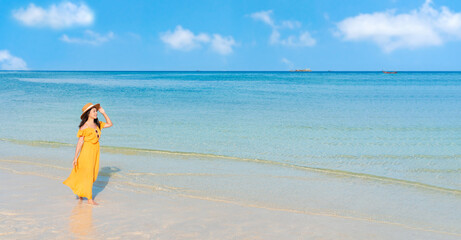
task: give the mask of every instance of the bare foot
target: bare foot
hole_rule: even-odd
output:
[[[95,200],[89,199],[88,200],[88,204],[96,205],[100,205],[94,201]]]

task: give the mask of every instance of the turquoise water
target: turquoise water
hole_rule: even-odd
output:
[[[396,74],[383,74],[379,72],[326,72],[300,73],[278,72],[0,72],[0,159],[11,160],[0,162],[0,167],[25,170],[67,177],[74,154],[81,109],[87,102],[100,103],[115,125],[103,130],[101,164],[122,169],[109,180],[114,184],[129,184],[134,188],[153,186],[158,189],[201,198],[218,199],[252,205],[307,213],[317,212],[404,224],[413,227],[460,234],[461,196],[461,72],[404,72]],[[99,120],[106,121],[99,112]],[[38,169],[36,163],[45,164]]]

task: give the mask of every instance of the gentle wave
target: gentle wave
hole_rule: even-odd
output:
[[[247,162],[277,166],[307,171],[319,172],[322,173],[341,177],[345,176],[377,181],[392,183],[416,187],[426,189],[451,193],[457,194],[461,194],[461,190],[437,186],[419,182],[388,177],[364,173],[360,173],[335,169],[322,168],[305,166],[293,163],[253,158],[245,158],[204,153],[183,152],[149,149],[126,147],[106,146],[102,146],[101,151],[114,154],[135,155],[172,155],[186,157],[198,157],[212,159],[217,159],[230,160],[242,162]],[[61,147],[65,147],[76,146],[73,144],[64,143],[49,141],[34,141],[0,138],[0,141],[6,141],[19,144],[34,146]],[[436,159],[445,158],[450,158],[461,159],[461,155],[420,155],[423,157]],[[393,156],[396,158],[401,158],[401,155],[376,155],[376,157],[388,156]],[[328,158],[338,157],[344,155],[332,155]],[[367,155],[368,159],[374,156]]]
[[[185,152],[164,150],[116,146],[101,146],[101,150],[108,153],[131,155],[158,154],[178,155],[187,156],[191,156],[211,158],[232,159],[249,161],[253,160],[266,161],[272,161],[270,160],[246,158],[206,153]],[[406,160],[411,159],[440,160],[448,159],[461,160],[461,154],[445,155],[425,155],[421,154],[407,155],[384,154],[370,155],[358,155],[337,154],[333,155],[303,155],[302,157],[309,159],[341,159],[360,160],[373,159],[377,160],[394,159]],[[51,141],[35,140],[24,140],[0,138],[0,141],[9,142],[22,145],[52,147],[74,147],[75,144],[66,143]],[[459,169],[449,170],[453,172],[461,172]]]

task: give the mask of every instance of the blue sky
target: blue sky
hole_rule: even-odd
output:
[[[77,1],[44,1],[0,0],[0,69],[57,70],[205,70],[259,71],[286,70],[304,68],[321,71],[330,70],[337,71],[372,70],[461,71],[461,64],[458,57],[461,52],[461,1],[435,0],[368,0],[254,1],[174,1],[123,1],[119,0]]]

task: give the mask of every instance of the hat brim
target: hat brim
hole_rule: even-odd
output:
[[[94,107],[96,107],[97,110],[99,110],[100,106],[99,102],[98,104],[96,104],[90,107],[84,112],[82,113],[81,118],[82,120],[83,118],[83,116],[86,112]]]

